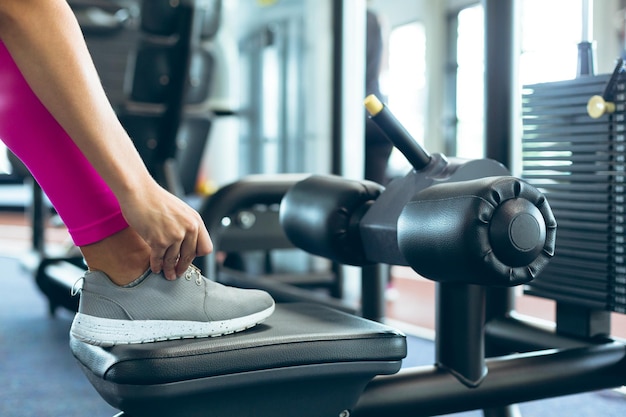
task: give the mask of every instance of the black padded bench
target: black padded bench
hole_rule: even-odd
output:
[[[387,326],[315,304],[277,304],[276,312],[264,323],[244,332],[216,338],[192,339],[101,348],[70,339],[71,349],[91,383],[108,403],[124,412],[121,416],[144,417],[249,416],[294,417],[323,417],[344,415],[353,408],[366,385],[374,376],[397,373],[406,354],[406,342],[403,334]]]

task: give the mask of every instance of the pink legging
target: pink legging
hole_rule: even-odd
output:
[[[24,162],[51,202],[66,225],[75,244],[81,246],[92,244],[120,231],[128,226],[122,215],[116,198],[108,187],[64,130],[42,104],[29,87],[5,46],[0,41],[0,138],[13,153]]]

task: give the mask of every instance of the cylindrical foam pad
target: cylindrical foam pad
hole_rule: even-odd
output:
[[[373,263],[366,260],[358,226],[360,220],[372,203],[385,188],[371,181],[348,180],[337,176],[325,176],[313,175],[292,187],[286,194],[281,203],[280,212],[280,221],[286,235],[294,245],[313,254],[325,257],[349,265],[363,265]]]
[[[556,237],[556,222],[546,199],[537,189],[516,178],[510,177],[489,177],[476,180],[438,184],[422,190],[405,206],[398,220],[398,243],[400,251],[413,269],[427,278],[441,282],[458,282],[482,285],[513,286],[528,282],[535,277],[553,255]]]

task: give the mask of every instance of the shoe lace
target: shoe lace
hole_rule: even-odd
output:
[[[190,282],[192,278],[195,278],[195,282],[198,286],[202,285],[202,276],[201,272],[199,268],[192,264],[193,265],[190,265],[185,274],[185,279]]]

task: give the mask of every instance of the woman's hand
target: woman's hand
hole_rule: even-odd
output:
[[[203,256],[211,253],[213,247],[209,234],[199,213],[181,200],[154,183],[152,186],[144,187],[140,191],[118,199],[125,219],[147,243],[151,247],[150,266],[152,271],[156,273],[163,271],[164,276],[168,279],[174,279],[184,273],[196,256]]]

